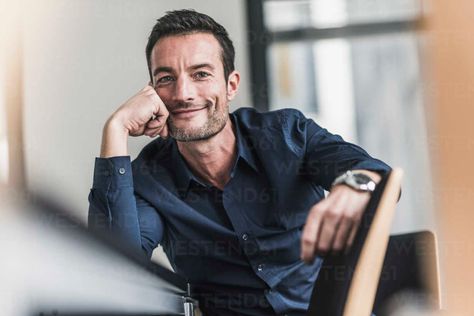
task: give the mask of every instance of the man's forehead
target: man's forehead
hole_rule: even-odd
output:
[[[208,33],[191,33],[193,34],[167,36],[157,41],[152,51],[151,58],[152,64],[155,66],[171,66],[170,64],[178,62],[185,62],[191,64],[214,63],[220,62],[221,58],[221,48],[219,43],[213,35]]]

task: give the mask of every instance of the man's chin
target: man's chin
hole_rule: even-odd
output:
[[[206,123],[204,126],[197,128],[189,128],[191,127],[184,128],[180,128],[171,124],[169,126],[170,136],[174,138],[176,141],[185,142],[200,141],[207,140],[213,137],[222,131],[226,124],[225,120],[219,123],[221,124],[216,124],[209,126]]]
[[[200,130],[178,129],[173,130],[173,128],[170,133],[170,136],[174,138],[176,141],[185,142],[190,142],[207,140],[213,137],[218,134],[220,130],[216,131]]]

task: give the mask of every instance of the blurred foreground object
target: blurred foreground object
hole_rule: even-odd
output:
[[[444,269],[443,283],[443,308],[447,310],[449,315],[461,316],[474,315],[474,274],[472,268],[474,261],[473,241],[474,231],[473,227],[474,219],[474,187],[472,165],[474,158],[474,125],[472,121],[474,116],[474,38],[472,34],[474,27],[472,15],[474,11],[474,2],[470,0],[449,1],[441,0],[430,1],[431,11],[423,25],[430,37],[429,75],[432,75],[427,92],[431,104],[430,108],[432,121],[429,130],[434,176],[434,194],[436,198],[437,218],[441,227],[440,244],[441,265]]]
[[[4,1],[0,0],[0,109],[0,131],[0,184],[6,183],[10,186],[20,190],[25,189],[26,183],[24,163],[23,122],[23,99],[24,95],[23,86],[23,16],[21,13],[24,8],[24,1]]]
[[[11,189],[2,188],[0,192],[0,248],[2,252],[2,259],[0,263],[0,306],[2,306],[2,315],[37,315],[41,313],[58,315],[69,314],[93,315],[108,314],[135,315],[140,314],[167,315],[193,315],[189,311],[185,314],[185,307],[189,307],[185,281],[173,273],[159,266],[146,264],[132,254],[120,250],[120,245],[107,244],[89,233],[84,227],[61,214],[55,207],[36,198],[27,196]]]
[[[438,250],[438,245],[436,236],[433,232],[427,231],[423,231],[405,234],[392,235],[389,240],[379,283],[373,311],[377,316],[392,315],[393,312],[404,306],[410,306],[411,310],[424,311],[438,311],[440,308],[440,282]]]

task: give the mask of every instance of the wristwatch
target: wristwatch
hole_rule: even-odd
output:
[[[332,184],[334,186],[340,184],[344,184],[358,191],[365,192],[372,192],[375,190],[376,184],[370,177],[365,174],[351,171],[349,170],[344,173],[336,178]]]

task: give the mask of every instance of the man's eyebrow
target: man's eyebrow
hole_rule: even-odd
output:
[[[212,64],[206,63],[200,63],[202,64],[198,64],[190,66],[189,69],[194,70],[202,68],[208,68],[212,70],[216,69],[215,68]],[[159,67],[157,67],[153,72],[153,76],[156,76],[158,73],[163,72],[172,73],[173,71],[171,67],[163,66]]]
[[[200,63],[202,64],[191,65],[193,66],[189,67],[190,69],[195,70],[201,68],[208,68],[212,70],[216,69],[215,68],[212,64],[206,63]]]
[[[155,76],[160,72],[166,72],[170,73],[172,72],[172,68],[170,67],[163,66],[161,67],[157,67],[153,72],[153,76]]]

